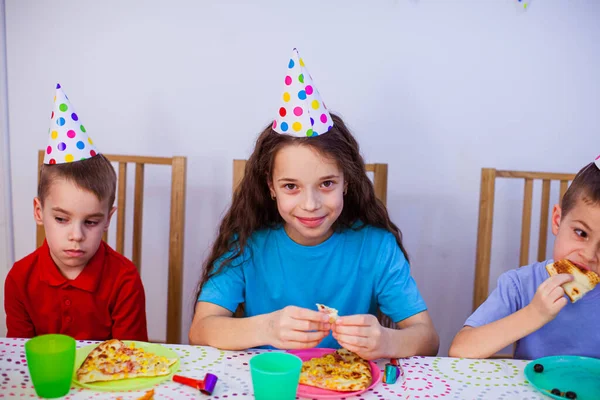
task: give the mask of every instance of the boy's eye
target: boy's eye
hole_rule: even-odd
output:
[[[586,232],[580,229],[575,229],[574,231],[576,234],[577,235],[583,238],[587,238],[587,236],[588,236]]]
[[[289,184],[285,184],[284,187],[285,189],[292,190],[296,189],[298,187],[294,184],[288,183]]]
[[[84,222],[86,223],[86,225],[90,226],[94,226],[98,225],[99,222],[98,221],[94,221],[88,220]]]
[[[66,219],[61,217],[55,217],[55,221],[59,223],[63,223],[66,222]]]

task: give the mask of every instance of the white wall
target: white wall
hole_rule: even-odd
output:
[[[30,210],[36,182],[36,150],[44,147],[55,82],[61,82],[97,145],[104,152],[167,156],[186,155],[189,162],[185,259],[185,309],[184,334],[188,330],[192,295],[204,257],[231,194],[231,160],[248,156],[257,133],[271,120],[277,108],[283,74],[292,48],[298,46],[328,106],[341,114],[353,129],[369,162],[389,162],[389,209],[394,221],[402,228],[416,278],[442,338],[442,355],[471,309],[480,168],[486,166],[509,169],[574,172],[599,153],[600,65],[600,3],[594,0],[553,0],[533,2],[527,12],[520,12],[513,1],[342,0],[293,2],[271,1],[106,1],[102,2],[7,0],[7,22],[12,171],[14,186],[16,257],[22,257],[33,250],[35,232]],[[143,277],[149,297],[151,335],[155,338],[164,331],[166,256],[155,244],[167,240],[167,175],[157,170],[147,184],[145,238],[152,243],[145,248]],[[499,250],[517,243],[520,222],[506,218],[498,225]],[[495,268],[517,267],[517,246],[495,258]],[[520,206],[521,195],[506,190],[498,210]]]
[[[0,0],[0,159],[0,260],[0,292],[0,309],[4,311],[4,279],[14,260],[11,198],[10,169],[9,138],[7,114],[8,114],[7,91],[6,51],[5,18],[5,4],[4,0]],[[6,332],[6,322],[3,313],[0,313],[0,337],[5,336]]]

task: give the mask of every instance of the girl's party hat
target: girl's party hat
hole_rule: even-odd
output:
[[[49,132],[49,138],[44,159],[44,164],[59,164],[88,159],[96,155],[97,150],[81,122],[78,115],[62,89],[60,83],[56,85],[56,94],[54,98],[54,110],[51,115],[51,120]]]
[[[289,61],[287,73],[284,79],[284,89],[279,110],[273,124],[273,130],[280,133],[303,137],[316,136],[327,132],[334,125],[331,117],[318,91],[314,85],[313,80],[297,50],[295,47]]]

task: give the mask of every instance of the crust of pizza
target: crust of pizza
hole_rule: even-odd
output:
[[[134,400],[153,400],[154,398],[154,389],[148,390],[145,394],[140,397]],[[123,398],[119,396],[119,397],[116,398],[116,400],[123,400]]]
[[[317,307],[319,311],[328,314],[330,318],[329,319],[329,323],[333,323],[339,318],[338,311],[337,309],[329,307],[325,305],[317,303]]]
[[[367,389],[372,381],[372,375],[369,363],[354,353],[344,349],[340,349],[335,352],[318,358],[314,358],[303,362],[299,383],[310,386],[331,390],[345,392],[352,392]]]
[[[80,383],[89,383],[101,381],[112,381],[131,378],[142,377],[150,377],[168,375],[170,371],[169,367],[175,363],[178,359],[171,359],[148,352],[140,348],[135,347],[133,343],[129,346],[117,339],[112,339],[101,343],[90,352],[76,373],[77,379]]]
[[[568,260],[565,259],[556,261],[553,263],[546,265],[546,269],[551,276],[564,273],[573,275],[574,279],[573,281],[565,283],[562,286],[566,294],[573,303],[582,298],[585,294],[594,289],[597,284],[600,283],[600,276],[594,272],[589,270],[584,271]]]

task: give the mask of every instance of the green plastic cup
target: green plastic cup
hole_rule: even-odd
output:
[[[302,364],[302,360],[298,357],[289,353],[271,352],[256,355],[250,359],[250,368],[255,398],[258,400],[295,400],[298,387]]]
[[[35,390],[36,394],[40,397],[45,398],[53,398],[65,396],[69,392],[73,375],[75,359],[76,342],[73,338],[65,335],[57,334],[49,334],[35,337],[25,343],[25,350],[28,367]]]

